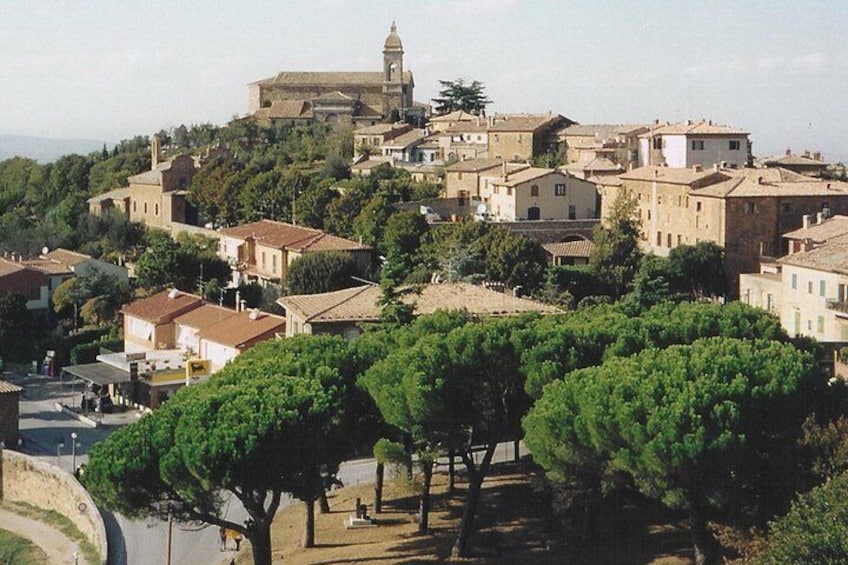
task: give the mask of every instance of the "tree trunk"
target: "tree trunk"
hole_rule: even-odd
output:
[[[272,565],[272,551],[270,531],[271,521],[255,521],[253,525],[246,534],[247,539],[250,541],[253,555],[253,561],[254,565]]]
[[[312,548],[315,544],[315,498],[313,497],[305,501],[306,509],[306,519],[305,526],[301,543],[301,547],[306,548]]]
[[[423,480],[422,491],[419,502],[419,514],[418,533],[425,534],[429,532],[430,491],[432,478],[432,463],[423,465]]]
[[[319,505],[321,514],[329,514],[331,510],[329,504],[326,492],[326,490],[322,489],[319,496]]]
[[[449,473],[447,492],[449,496],[453,495],[455,491],[455,451],[452,449],[448,451],[448,475]]]
[[[473,459],[470,455],[464,455],[463,459],[466,465],[468,473],[468,487],[462,519],[454,546],[451,552],[453,558],[463,558],[468,557],[468,542],[472,532],[483,481],[488,471],[497,443],[493,442],[487,448],[479,467],[475,466]]]
[[[376,469],[375,487],[374,490],[375,494],[374,507],[374,513],[377,514],[381,513],[382,509],[382,499],[384,475],[384,464],[378,461]]]
[[[710,565],[716,562],[716,551],[714,542],[707,528],[707,523],[703,508],[697,495],[690,495],[689,498],[691,529],[691,534],[693,546],[695,565]]]

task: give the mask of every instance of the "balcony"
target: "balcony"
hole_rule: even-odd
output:
[[[848,301],[843,300],[827,299],[826,304],[827,308],[832,311],[835,312],[838,317],[848,318]]]

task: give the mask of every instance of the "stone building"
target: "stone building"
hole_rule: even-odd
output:
[[[523,161],[548,153],[555,153],[557,149],[559,131],[577,122],[560,115],[550,113],[541,115],[495,115],[487,128],[488,136],[488,151],[486,155],[478,155],[478,157],[488,157],[516,161]]]
[[[395,111],[400,118],[413,111],[413,95],[414,81],[412,73],[404,70],[403,47],[394,22],[384,43],[382,72],[299,72],[283,71],[272,77],[249,84],[249,98],[248,113],[261,121],[298,124],[308,121],[315,121],[331,123],[354,123],[358,125],[372,125],[390,118]]]
[[[637,213],[642,224],[644,249],[659,255],[666,255],[677,245],[693,245],[701,241],[711,241],[725,248],[728,285],[732,297],[737,297],[739,273],[759,272],[761,257],[781,255],[783,247],[781,235],[801,227],[803,214],[848,212],[848,183],[818,180],[783,169],[730,169],[693,167],[688,169],[652,166],[640,168],[611,178],[596,177],[602,200],[601,218],[607,217],[617,195],[622,192],[629,194],[636,201]]]

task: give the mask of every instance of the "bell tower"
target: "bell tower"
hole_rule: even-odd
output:
[[[383,58],[382,114],[385,120],[389,120],[393,110],[397,110],[402,120],[406,109],[405,104],[405,95],[408,85],[403,84],[403,49],[402,44],[394,20],[391,26],[390,33],[384,42]]]

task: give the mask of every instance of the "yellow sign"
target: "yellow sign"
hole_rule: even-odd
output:
[[[193,359],[191,360],[187,360],[185,366],[187,379],[199,377],[208,376],[211,371],[211,362],[206,359]]]

